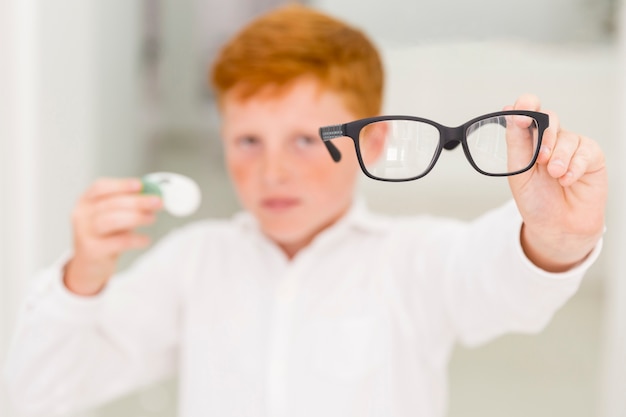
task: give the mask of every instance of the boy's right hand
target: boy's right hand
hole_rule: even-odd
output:
[[[141,194],[142,184],[138,178],[122,179],[112,179],[106,178],[95,181],[81,197],[75,207],[72,216],[74,247],[74,255],[65,268],[63,281],[66,287],[71,291],[80,295],[94,295],[100,292],[115,272],[118,258],[124,251],[147,246],[150,242],[149,238],[136,233],[135,229],[141,226],[152,224],[156,218],[156,213],[162,206],[162,201],[158,196]]]

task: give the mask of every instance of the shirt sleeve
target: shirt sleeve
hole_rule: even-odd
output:
[[[5,375],[10,393],[18,411],[28,415],[72,412],[94,406],[173,373],[177,366],[177,356],[184,277],[188,276],[198,259],[194,254],[200,245],[198,232],[188,226],[165,237],[152,249],[139,258],[128,270],[113,277],[102,292],[94,296],[79,296],[69,291],[63,283],[63,269],[71,254],[64,255],[52,266],[44,270],[36,277],[19,313],[17,327],[9,351]]]
[[[602,246],[602,240],[582,263],[568,271],[560,273],[547,272],[533,264],[526,256],[521,246],[520,235],[522,220],[515,203],[511,202],[485,215],[455,233],[446,252],[442,282],[447,313],[457,338],[465,345],[472,346],[480,344],[508,332],[534,333],[543,330],[556,312],[577,290],[586,272],[598,257]]]

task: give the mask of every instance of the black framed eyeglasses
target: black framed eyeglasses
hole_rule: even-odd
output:
[[[346,136],[353,140],[359,163],[364,173],[371,178],[384,181],[409,181],[421,178],[430,172],[436,163],[443,149],[451,150],[461,144],[465,155],[470,164],[480,173],[489,176],[509,176],[519,174],[528,170],[535,164],[540,148],[543,134],[549,124],[549,116],[545,113],[520,110],[512,110],[490,113],[477,117],[457,127],[448,127],[427,119],[410,116],[383,116],[366,118],[343,124],[321,127],[320,135],[334,161],[338,163],[342,157],[339,151],[330,140]]]

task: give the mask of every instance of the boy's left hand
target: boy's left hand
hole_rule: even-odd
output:
[[[544,132],[540,153],[535,166],[528,171],[508,178],[512,193],[523,219],[521,238],[522,246],[528,258],[540,268],[553,272],[565,271],[585,259],[599,241],[604,229],[604,215],[607,196],[608,184],[604,154],[596,142],[588,138],[562,129],[556,114],[541,109],[539,99],[531,95],[524,95],[517,100],[514,106],[507,106],[505,110],[521,110],[542,111],[550,116],[549,128]]]

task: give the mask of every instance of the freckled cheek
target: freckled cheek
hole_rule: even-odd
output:
[[[329,159],[330,162],[319,163],[308,166],[303,176],[307,181],[307,185],[312,191],[314,190],[319,194],[321,199],[325,196],[332,200],[338,194],[343,194],[350,191],[354,183],[355,171],[353,161],[348,160],[337,163]]]
[[[254,181],[257,176],[254,175],[254,165],[248,161],[246,161],[239,159],[227,158],[227,168],[234,185],[243,198],[245,194],[249,194],[256,189]]]

